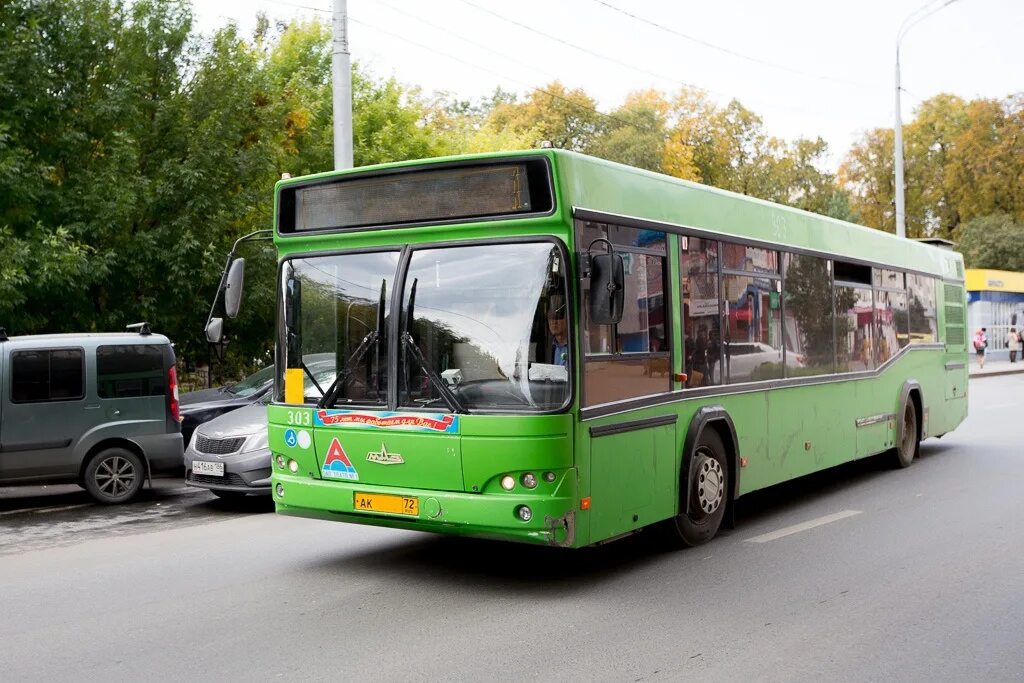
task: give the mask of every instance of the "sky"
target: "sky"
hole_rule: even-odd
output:
[[[725,0],[710,3],[692,0],[418,0],[348,0],[350,55],[378,77],[393,77],[404,84],[476,100],[499,87],[522,94],[557,79],[570,88],[583,88],[607,112],[620,105],[629,92],[653,88],[670,94],[683,85],[699,87],[721,105],[735,98],[762,117],[767,133],[786,139],[824,137],[831,150],[825,165],[836,168],[851,145],[871,128],[893,126],[895,45],[898,27],[921,6],[940,7],[949,0]],[[1001,97],[1024,91],[1024,0],[955,0],[914,26],[901,41],[902,113],[905,123],[921,101],[944,91],[966,98]],[[332,0],[193,0],[197,30],[208,34],[232,20],[246,33],[252,32],[258,11],[273,19],[331,18]]]

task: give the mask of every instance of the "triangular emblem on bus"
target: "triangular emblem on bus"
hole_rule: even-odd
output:
[[[344,479],[355,481],[359,478],[356,470],[343,448],[338,439],[334,438],[329,447],[323,463],[322,473],[325,478]]]

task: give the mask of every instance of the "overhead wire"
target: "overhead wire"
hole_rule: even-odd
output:
[[[652,129],[585,105],[545,89],[508,76],[478,64],[472,63],[451,54],[367,22],[358,19],[349,14],[348,20],[398,39],[415,46],[459,63],[543,94],[577,109],[595,114],[607,120],[616,122],[621,126],[627,126],[646,132],[656,132]],[[531,68],[536,68],[496,51],[487,46],[465,38],[449,30],[421,18],[398,9],[387,3],[379,2],[392,10],[450,34],[468,43],[489,51],[502,57]],[[295,3],[284,0],[264,0],[277,4],[329,14],[334,14],[329,10]]]
[[[756,57],[728,48],[682,32],[649,19],[632,13],[603,0],[591,0],[591,1],[639,22],[675,36],[702,46],[752,63],[814,79],[835,82],[840,84],[875,90],[877,86],[841,78],[812,72]]]

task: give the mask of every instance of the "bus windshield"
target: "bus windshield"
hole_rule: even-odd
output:
[[[436,411],[551,411],[562,407],[568,399],[570,349],[564,260],[558,248],[551,241],[422,249],[414,250],[408,260],[399,320],[393,321],[390,303],[398,272],[400,251],[356,253],[290,259],[284,267],[286,368],[296,367],[297,359],[327,352],[335,355],[338,371],[323,403],[327,407],[367,406]],[[388,361],[391,347],[397,347],[397,397],[389,395]],[[389,332],[395,324],[400,332],[396,339]]]
[[[558,249],[550,243],[522,243],[419,250],[412,253],[403,291],[402,331],[410,333],[400,348],[399,405],[407,407],[450,407],[438,378],[466,410],[552,410],[561,407],[569,395],[568,374],[569,353],[564,272],[565,267]]]

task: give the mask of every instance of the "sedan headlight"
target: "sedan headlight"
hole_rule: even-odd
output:
[[[243,453],[269,449],[268,448],[268,431],[264,430],[262,432],[248,436],[241,450]]]

